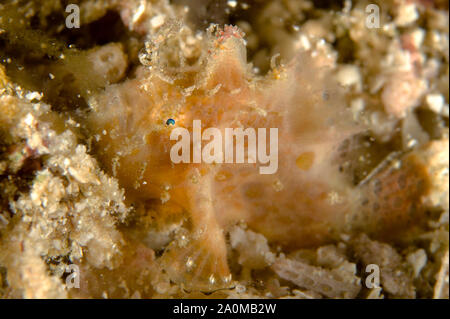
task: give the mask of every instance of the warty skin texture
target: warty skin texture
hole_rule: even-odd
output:
[[[174,281],[193,289],[210,289],[227,286],[230,281],[230,273],[227,262],[226,235],[231,226],[243,222],[251,229],[264,235],[272,245],[279,245],[287,249],[316,246],[339,238],[342,234],[362,231],[380,236],[391,234],[393,238],[419,221],[420,213],[416,208],[427,189],[426,173],[420,160],[411,155],[406,156],[399,167],[386,169],[373,178],[373,182],[360,186],[353,185],[347,175],[339,170],[342,161],[339,147],[342,142],[363,131],[362,125],[354,123],[339,88],[334,83],[331,73],[332,58],[311,51],[301,53],[286,65],[275,68],[266,77],[255,77],[246,61],[245,46],[238,30],[227,26],[213,41],[202,71],[169,81],[150,69],[140,68],[135,78],[109,87],[90,102],[92,107],[88,122],[92,132],[100,137],[95,146],[97,156],[109,172],[117,177],[126,191],[129,202],[139,207],[139,215],[152,211],[155,224],[162,225],[182,221],[187,230],[166,246],[163,256],[167,271]],[[174,127],[186,127],[192,133],[192,120],[201,120],[203,129],[213,127],[220,128],[224,137],[224,128],[278,128],[278,172],[270,175],[260,175],[258,164],[172,164],[169,151],[176,141],[170,141],[170,134]],[[165,124],[169,117],[175,120],[175,126]]]

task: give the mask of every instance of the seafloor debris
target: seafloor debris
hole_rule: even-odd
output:
[[[68,297],[139,298],[198,297],[239,298],[448,298],[448,108],[448,4],[443,1],[378,1],[381,28],[366,27],[366,0],[319,5],[307,0],[234,1],[232,6],[225,1],[107,0],[75,1],[80,8],[81,29],[66,29],[62,1],[36,1],[21,3],[8,0],[0,6],[0,296],[34,298]],[[262,176],[258,164],[174,164],[170,159],[172,131],[183,126],[192,132],[195,120],[201,120],[203,128],[278,128],[277,170]],[[367,265],[377,265],[380,274],[379,287],[367,287]],[[78,266],[80,286],[74,289],[67,285],[69,265]],[[192,8],[213,8],[210,15]]]

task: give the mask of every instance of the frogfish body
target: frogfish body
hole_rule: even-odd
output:
[[[187,231],[167,245],[162,256],[167,262],[167,270],[174,280],[187,286],[207,289],[226,286],[231,279],[227,261],[226,235],[231,226],[243,222],[251,229],[264,235],[271,245],[279,245],[287,249],[311,247],[339,239],[341,235],[362,232],[388,236],[419,222],[421,213],[418,208],[420,197],[426,190],[427,180],[422,161],[412,155],[405,155],[396,167],[390,166],[382,170],[364,185],[354,185],[350,178],[340,170],[342,159],[340,147],[343,142],[364,131],[363,125],[354,122],[339,88],[331,75],[330,61],[312,52],[301,53],[286,65],[276,68],[264,77],[256,77],[247,63],[243,39],[237,29],[228,26],[210,43],[212,47],[201,71],[190,73],[171,81],[144,67],[138,70],[136,78],[111,86],[91,101],[92,110],[89,116],[90,128],[99,138],[95,145],[99,159],[106,169],[118,178],[130,202],[142,204],[141,214],[152,214],[155,224],[162,225],[182,219]],[[193,135],[193,120],[201,120],[202,128],[218,128],[224,137],[226,128],[278,128],[278,168],[273,174],[261,174],[259,168],[265,164],[257,163],[173,163],[170,157],[171,149],[176,142],[170,139],[171,132],[178,127],[186,128]],[[167,119],[174,119],[175,125],[166,125]],[[268,137],[265,142],[267,151],[270,147]]]

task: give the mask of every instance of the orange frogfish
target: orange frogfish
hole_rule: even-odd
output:
[[[254,231],[263,234],[271,245],[280,246],[287,250],[319,245],[338,239],[344,234],[364,232],[387,238],[411,229],[421,220],[420,199],[427,189],[427,176],[421,160],[412,154],[403,156],[400,164],[388,166],[375,174],[369,182],[356,186],[341,168],[343,162],[340,145],[365,130],[363,124],[355,123],[340,88],[333,79],[330,59],[312,50],[300,53],[285,65],[276,67],[265,76],[256,76],[247,61],[245,44],[239,29],[227,26],[211,39],[207,55],[198,70],[187,70],[175,76],[163,76],[150,67],[141,65],[135,78],[110,86],[90,101],[91,107],[88,123],[97,140],[95,144],[96,154],[106,170],[117,178],[126,191],[127,199],[137,207],[141,207],[140,214],[151,214],[155,223],[169,223],[180,217],[187,231],[166,246],[162,256],[167,262],[166,269],[174,282],[203,289],[226,286],[231,280],[227,258],[226,235],[231,226],[242,223]],[[223,137],[227,128],[255,129],[258,149],[277,156],[277,163],[263,163],[250,146],[254,147],[250,140],[240,141],[246,152],[244,162],[219,160],[226,155],[215,148],[213,163],[194,159],[213,138],[221,138],[212,134],[194,137],[194,121],[201,121],[201,129],[215,128]],[[184,155],[189,161],[172,161],[171,152],[178,141],[171,138],[173,131],[183,127],[190,133],[189,148]],[[277,146],[271,136],[270,128],[277,128]],[[261,168],[273,164],[273,170],[262,175]],[[266,136],[259,135],[257,129],[266,128]]]

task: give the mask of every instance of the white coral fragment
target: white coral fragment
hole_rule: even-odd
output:
[[[320,293],[331,298],[355,298],[361,289],[359,279],[356,277],[349,281],[344,280],[339,274],[321,267],[310,265],[304,262],[283,258],[278,258],[272,267],[277,274],[282,278],[290,281],[300,287],[306,288]]]
[[[238,261],[240,264],[253,269],[258,269],[263,268],[271,264],[275,259],[275,255],[271,252],[267,242],[267,239],[262,235],[249,230],[245,230],[237,225],[230,232],[230,241],[231,247],[239,252],[239,256]]]

